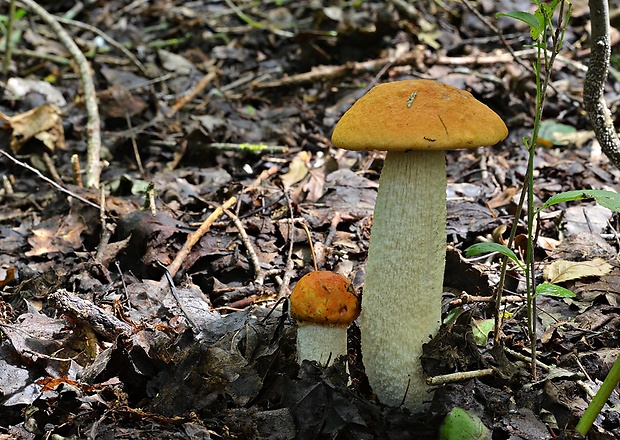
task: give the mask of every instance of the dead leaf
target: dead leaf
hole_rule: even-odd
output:
[[[118,84],[114,84],[107,89],[96,94],[100,104],[100,109],[105,116],[112,118],[122,118],[135,116],[143,111],[148,105],[139,97],[134,95],[126,88]]]
[[[283,183],[285,188],[290,188],[295,184],[301,181],[305,178],[309,171],[307,163],[310,159],[311,155],[310,153],[305,151],[301,151],[294,157],[289,166],[289,171],[280,177]]]
[[[602,233],[608,226],[613,213],[611,210],[597,204],[585,206],[581,204],[577,206],[572,206],[565,209],[563,218],[564,228],[566,235],[573,235],[577,233],[588,232],[596,234]]]
[[[582,278],[595,276],[600,277],[610,273],[612,266],[599,257],[589,261],[583,261],[577,262],[573,261],[559,260],[554,262],[544,269],[544,273],[545,279],[552,283],[559,283]]]
[[[12,282],[15,278],[16,271],[15,267],[9,267],[7,268],[0,268],[0,288],[1,288],[7,285]]]
[[[52,153],[57,148],[65,148],[64,130],[62,124],[62,112],[58,107],[49,104],[45,104],[28,111],[11,117],[0,113],[0,119],[4,119],[13,131],[11,137],[10,146],[14,153],[18,153],[22,146],[28,141],[33,138],[40,140]]]
[[[87,228],[80,216],[72,213],[64,222],[60,224],[54,219],[42,223],[39,228],[30,230],[32,234],[28,239],[28,243],[32,246],[32,250],[25,253],[26,256],[38,256],[56,252],[67,253],[79,249],[83,246],[81,235]]]
[[[488,206],[495,209],[508,206],[512,204],[514,198],[518,192],[518,188],[516,186],[512,186],[506,188],[502,193],[492,199],[488,202]]]

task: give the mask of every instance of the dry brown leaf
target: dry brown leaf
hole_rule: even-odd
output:
[[[285,188],[289,188],[301,181],[305,178],[309,171],[307,164],[311,157],[310,153],[305,151],[301,151],[293,158],[289,166],[289,171],[281,176],[281,179]]]
[[[552,263],[544,269],[544,275],[545,279],[554,284],[587,277],[598,276],[603,276],[610,273],[612,266],[600,258],[596,258],[588,261],[573,261],[559,260]]]
[[[28,111],[11,117],[0,113],[0,118],[5,120],[12,130],[10,145],[14,153],[18,153],[22,146],[29,140],[33,138],[40,140],[52,153],[57,148],[65,148],[64,130],[62,124],[62,112],[58,107],[48,104],[44,104]]]
[[[36,229],[31,230],[31,235],[28,239],[28,243],[32,246],[32,250],[25,252],[25,256],[40,256],[45,254],[58,252],[67,253],[83,247],[81,235],[87,228],[82,218],[76,214],[72,214],[63,222],[57,225],[57,221],[50,220],[43,223]]]
[[[129,90],[118,84],[114,84],[107,89],[97,93],[97,97],[99,101],[101,112],[106,116],[112,118],[122,118],[135,116],[145,110],[147,106],[146,102],[139,97],[132,94]]]

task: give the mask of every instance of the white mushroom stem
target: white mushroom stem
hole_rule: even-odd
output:
[[[384,404],[397,407],[404,400],[406,407],[414,411],[423,409],[423,402],[431,399],[420,362],[422,347],[439,329],[441,317],[441,300],[445,263],[446,241],[446,172],[444,151],[427,151],[388,152],[382,172],[371,233],[362,305],[362,353],[366,372],[373,390]]]
[[[343,326],[339,327],[332,327],[323,325],[306,323],[298,326],[297,331],[297,348],[298,360],[300,364],[303,359],[313,360],[324,366],[328,363],[332,363],[339,356],[346,355],[347,351],[347,328]]]

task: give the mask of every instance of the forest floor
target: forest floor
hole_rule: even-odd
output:
[[[102,170],[99,189],[86,189],[78,177],[88,178],[87,148],[93,133],[78,65],[41,14],[28,10],[13,23],[11,63],[1,77],[0,199],[0,438],[379,439],[435,439],[444,416],[457,406],[477,415],[497,439],[573,438],[575,425],[620,352],[620,251],[618,215],[590,201],[560,204],[541,213],[535,251],[538,281],[551,280],[574,292],[575,298],[541,297],[537,298],[537,376],[531,374],[523,276],[511,268],[499,344],[493,343],[493,298],[499,277],[500,259],[465,259],[464,250],[482,240],[505,243],[523,186],[528,157],[523,138],[531,135],[535,105],[535,78],[529,28],[495,13],[532,9],[531,1],[384,1],[122,1],[42,2],[88,59],[100,114]],[[448,319],[431,345],[424,364],[431,375],[492,368],[493,374],[439,386],[424,414],[380,405],[368,384],[360,358],[359,321],[349,328],[349,382],[341,361],[322,369],[313,363],[296,364],[295,325],[280,302],[302,276],[316,267],[345,274],[361,293],[373,212],[384,152],[347,152],[331,145],[331,132],[343,113],[375,84],[410,78],[435,79],[467,90],[499,114],[509,128],[509,137],[494,147],[447,152],[448,191],[447,252],[442,311]],[[589,54],[587,1],[575,1],[563,48],[553,68],[534,163],[536,205],[561,191],[588,189],[620,190],[620,173],[600,152],[580,98]],[[620,397],[614,392],[592,429],[590,439],[620,439]],[[605,94],[615,116],[618,111],[620,85],[610,77]],[[0,27],[6,40],[10,2],[0,2]],[[563,279],[554,271],[560,264],[574,269]],[[523,215],[517,233],[527,232]]]

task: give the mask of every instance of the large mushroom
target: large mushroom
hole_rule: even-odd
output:
[[[361,329],[363,361],[370,384],[382,403],[392,406],[404,405],[414,411],[421,410],[430,398],[420,362],[422,347],[439,329],[441,317],[441,303],[446,251],[446,168],[443,150],[470,148],[493,145],[504,139],[509,132],[497,114],[466,91],[432,80],[404,80],[375,86],[345,113],[335,128],[331,139],[335,146],[351,150],[387,150],[381,175],[370,240],[363,297]]]
[[[359,296],[350,282],[345,276],[329,271],[313,271],[303,276],[296,284],[289,298],[290,304],[290,316],[296,320],[298,325],[297,334],[297,356],[300,363],[305,359],[316,361],[320,364],[324,365],[347,353],[347,327],[360,315],[360,300]]]

